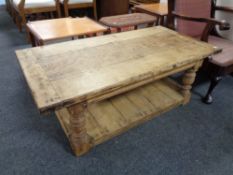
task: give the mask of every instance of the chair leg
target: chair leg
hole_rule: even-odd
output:
[[[22,28],[25,27],[26,27],[26,22],[27,24],[26,17],[24,14],[20,14],[21,21],[19,25],[20,25],[21,32],[22,32]]]
[[[211,81],[208,91],[206,95],[203,99],[203,102],[207,104],[212,104],[213,102],[213,100],[212,93],[214,89],[219,83],[222,79],[222,77],[220,76],[215,76],[215,77],[211,79]]]
[[[20,16],[21,16],[21,21],[22,19],[21,26],[22,27],[24,27],[26,32],[26,35],[28,43],[31,43],[29,31],[28,27],[26,26],[27,22],[26,16],[23,12]]]
[[[61,16],[61,11],[60,4],[58,2],[56,5],[57,18],[60,18]]]
[[[20,32],[22,32],[22,26],[20,18],[19,20],[20,17],[16,14],[15,13],[14,20]]]
[[[93,7],[94,19],[97,20],[98,20],[97,11],[96,3],[95,1]]]
[[[64,15],[65,17],[69,17],[69,8],[67,3],[65,3],[63,4],[64,10]]]

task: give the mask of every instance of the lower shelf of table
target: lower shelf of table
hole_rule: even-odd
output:
[[[87,112],[85,113],[86,121],[86,126],[87,132],[91,139],[92,145],[96,145],[101,143],[111,138],[124,132],[129,129],[153,118],[164,112],[165,112],[183,103],[184,98],[180,92],[181,89],[170,79],[164,79],[141,87],[134,90],[111,98],[98,103],[92,104],[87,108]],[[62,109],[55,112],[66,134],[69,139],[70,132],[69,127],[70,123],[69,121],[70,115],[65,107]]]

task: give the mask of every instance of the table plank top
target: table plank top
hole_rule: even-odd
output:
[[[152,13],[150,14],[154,14],[162,16],[167,16],[168,12],[168,7],[167,3],[154,3],[150,4],[145,4],[137,5],[136,4],[135,9],[146,11]]]
[[[100,32],[104,32],[107,31],[107,27],[104,26],[98,23],[87,17],[79,18],[73,18],[69,17],[67,18],[63,18],[55,19],[45,20],[30,22],[26,25],[32,33],[39,39],[46,41],[50,40],[63,38],[68,37],[77,36],[96,33]]]
[[[213,46],[179,34],[174,31],[159,26],[150,28],[97,37],[80,40],[71,41],[52,45],[15,51],[25,77],[38,108],[42,112],[76,102],[84,102],[89,99],[115,90],[125,86],[143,81],[144,79],[157,76],[164,72],[170,71],[177,67],[181,66],[201,60],[214,53],[217,49]]]
[[[132,14],[116,15],[117,16],[104,17],[100,19],[100,22],[105,25],[111,27],[116,27],[118,28],[131,26],[135,26],[143,24],[155,23],[157,19],[156,17],[143,13],[130,13]]]

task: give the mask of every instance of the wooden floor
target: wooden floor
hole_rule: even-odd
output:
[[[88,107],[88,111],[85,113],[86,117],[86,126],[88,135],[91,137],[93,146],[99,144],[115,136],[120,134],[129,129],[141,123],[151,119],[155,116],[162,113],[167,111],[172,108],[179,105],[183,102],[183,96],[179,92],[179,90],[174,84],[171,80],[164,79],[129,92],[98,103],[93,104]],[[67,136],[69,137],[70,134],[69,129],[69,119],[70,117],[68,112],[65,108],[55,112]]]

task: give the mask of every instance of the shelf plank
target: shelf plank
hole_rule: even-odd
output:
[[[173,81],[167,79],[163,79],[136,89],[132,91],[125,93],[103,101],[98,103],[91,104],[88,108],[85,114],[86,120],[86,126],[87,132],[91,139],[92,144],[95,145],[99,144],[113,137],[118,135],[131,128],[153,118],[158,115],[171,109],[183,103],[184,98],[179,91],[179,87],[175,85]],[[66,108],[55,111],[63,128],[68,138],[70,134],[69,127],[69,120],[70,116]]]

